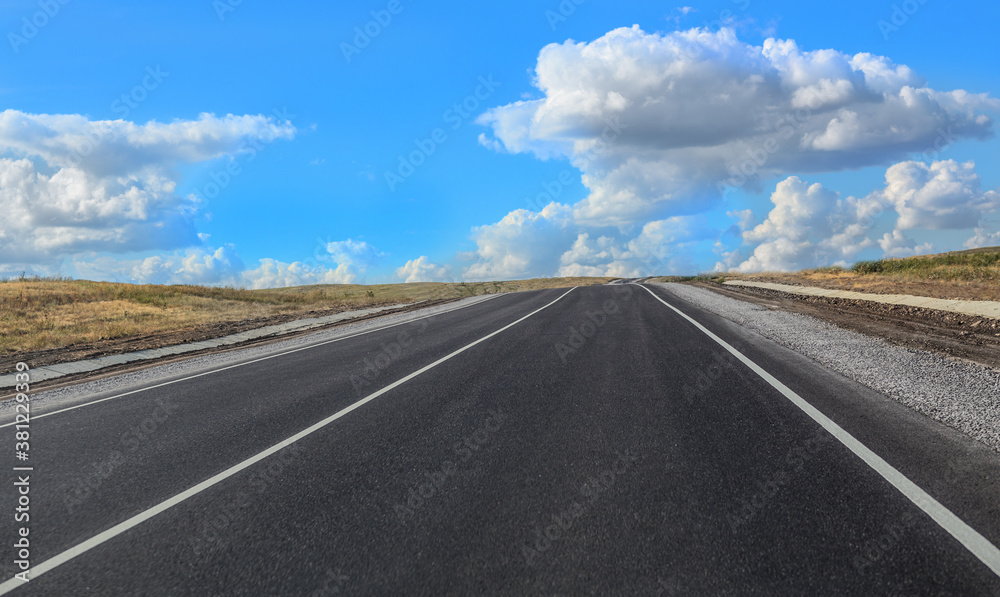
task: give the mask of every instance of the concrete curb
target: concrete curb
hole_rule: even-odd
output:
[[[797,295],[847,299],[868,301],[886,304],[899,305],[931,309],[1000,320],[1000,302],[938,299],[908,295],[890,294],[875,294],[771,283],[746,281],[725,281],[723,285],[763,288]]]
[[[112,366],[176,355],[225,346],[239,344],[247,341],[308,330],[347,320],[355,319],[405,307],[410,305],[401,304],[355,311],[349,311],[321,317],[297,320],[258,328],[227,336],[192,343],[145,350],[117,355],[111,355],[88,360],[37,367],[30,370],[30,382],[35,383],[75,374],[90,372]],[[13,388],[17,383],[15,374],[0,376],[0,389]]]

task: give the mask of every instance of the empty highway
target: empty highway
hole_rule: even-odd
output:
[[[165,379],[133,391],[90,396],[70,405],[40,406],[32,421],[30,583],[15,579],[14,549],[8,547],[0,595],[472,595],[476,594],[715,595],[999,595],[1000,582],[1000,458],[984,446],[726,320],[684,303],[659,286],[628,284],[501,295],[466,307],[187,378]],[[9,512],[1,531],[9,547],[16,535],[17,477],[10,473],[0,500]]]

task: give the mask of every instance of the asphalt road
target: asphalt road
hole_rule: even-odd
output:
[[[782,595],[1000,595],[1000,576],[966,545],[985,538],[985,553],[1000,542],[1000,459],[986,447],[725,320],[681,302],[658,287],[653,292],[740,352],[972,529],[963,542],[897,487],[750,366],[639,285],[509,294],[467,308],[36,419],[31,425],[30,522],[31,581],[0,584],[15,595],[271,595],[410,594]],[[1,496],[5,580],[15,575],[17,478],[10,472]],[[14,449],[14,428],[0,428]]]

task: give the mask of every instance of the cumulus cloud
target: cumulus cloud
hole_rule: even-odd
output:
[[[53,168],[79,168],[98,177],[135,175],[151,169],[160,173],[179,163],[196,163],[235,153],[255,151],[255,143],[267,143],[275,140],[292,138],[297,130],[290,122],[260,115],[228,115],[221,117],[211,114],[202,114],[195,120],[178,120],[168,123],[151,122],[140,125],[126,120],[93,121],[82,115],[30,114],[14,110],[0,111],[0,146],[5,151],[39,158]]]
[[[473,229],[473,239],[479,248],[466,259],[475,262],[464,271],[464,279],[507,279],[531,277],[565,276],[636,277],[658,274],[682,273],[697,268],[695,254],[697,249],[713,245],[719,235],[699,216],[677,216],[647,223],[636,233],[610,228],[601,229],[597,232],[576,220],[571,209],[566,205],[551,203],[539,212],[521,209],[512,212],[496,223]]]
[[[357,276],[345,263],[333,268],[306,264],[299,262],[285,263],[272,259],[266,258],[261,260],[257,268],[244,271],[239,277],[240,285],[255,289],[288,287],[318,284],[349,284],[357,282]]]
[[[572,223],[572,214],[569,207],[556,203],[551,203],[539,212],[522,209],[513,211],[496,223],[478,227],[473,230],[473,239],[478,247],[471,257],[477,261],[465,269],[464,278],[468,280],[490,280],[513,279],[542,275],[550,275],[558,269],[560,255],[576,236]]]
[[[771,198],[773,208],[763,222],[742,232],[742,240],[749,246],[754,246],[751,256],[734,268],[740,271],[781,271],[835,264],[844,265],[860,251],[874,245],[866,236],[871,223],[871,216],[879,211],[879,205],[872,199],[841,198],[839,194],[829,190],[818,184],[810,184],[796,177],[790,177],[778,184]],[[741,213],[741,218],[746,222],[747,216]],[[723,264],[716,269],[727,269]]]
[[[199,208],[199,199],[177,195],[177,166],[257,150],[265,143],[294,136],[295,126],[265,116],[202,115],[197,119],[139,125],[128,121],[92,121],[81,115],[29,114],[13,110],[0,111],[0,175],[0,210],[5,214],[0,223],[0,257],[5,265],[20,264],[52,265],[81,252],[125,253],[157,249],[168,250],[199,244],[192,220]]]
[[[197,243],[197,236],[191,220],[198,207],[197,201],[174,194],[175,182],[152,172],[139,179],[125,177],[99,178],[77,167],[66,167],[49,174],[29,158],[15,159],[1,158],[0,163],[0,210],[5,215],[0,222],[0,254],[5,263],[41,263],[75,252],[104,250],[121,252],[171,248]]]
[[[885,233],[882,238],[878,240],[878,244],[882,251],[884,257],[894,258],[907,257],[918,255],[924,255],[933,252],[934,248],[933,243],[928,243],[918,244],[914,241],[906,236],[901,230],[896,229],[891,232]]]
[[[886,188],[880,193],[883,199],[894,206],[900,217],[896,227],[900,230],[921,229],[942,230],[966,229],[975,227],[984,216],[1000,209],[1000,193],[992,190],[983,191],[973,162],[959,163],[951,160],[928,164],[912,161],[897,164],[888,169],[886,176]]]
[[[968,239],[964,244],[965,248],[970,249],[1000,246],[1000,223],[995,223],[992,228],[982,227],[974,229],[974,236]]]
[[[82,257],[74,258],[74,268],[80,277],[87,279],[108,279],[123,282],[158,284],[178,284],[237,285],[237,280],[245,268],[243,262],[232,246],[226,246],[213,249],[201,248],[193,248],[183,251],[152,256],[141,259],[129,259],[121,260],[106,256],[89,259]]]
[[[409,260],[406,264],[396,270],[396,276],[405,283],[426,282],[442,282],[451,280],[450,267],[436,264],[431,262],[427,256],[422,256],[414,260]]]
[[[893,64],[888,58],[865,53],[850,55],[834,50],[803,51],[793,40],[767,39],[761,47],[741,42],[731,29],[680,31],[664,35],[646,33],[637,26],[615,30],[590,43],[568,42],[546,46],[537,59],[535,85],[545,96],[492,109],[478,120],[492,131],[482,142],[514,153],[529,152],[542,158],[565,157],[581,170],[590,195],[572,208],[577,221],[591,226],[622,226],[673,216],[704,212],[714,206],[726,186],[758,186],[763,178],[812,171],[828,171],[878,164],[886,165],[940,144],[942,134],[950,140],[990,137],[993,123],[987,112],[1000,108],[998,101],[983,94],[932,89],[906,66]]]
[[[364,274],[368,268],[379,262],[386,254],[364,241],[357,241],[349,238],[343,241],[334,241],[325,243],[326,254],[321,256],[321,260],[332,262],[338,266],[344,266],[357,273]]]
[[[91,258],[77,257],[72,264],[80,277],[87,279],[113,280],[121,282],[151,284],[182,284],[228,286],[256,289],[285,287],[315,284],[347,284],[357,282],[357,273],[346,263],[334,267],[298,262],[287,263],[269,258],[260,259],[255,268],[248,269],[232,245],[215,248],[195,248],[138,259],[121,259],[105,256]]]
[[[983,190],[973,162],[961,164],[949,160],[927,164],[909,161],[891,166],[886,173],[884,186],[863,198],[843,197],[819,184],[810,184],[797,177],[791,177],[779,183],[771,197],[773,207],[765,220],[752,228],[740,224],[742,246],[728,253],[715,267],[721,271],[733,269],[747,272],[769,270],[784,271],[835,264],[846,265],[857,259],[862,252],[871,249],[886,257],[905,257],[933,252],[936,246],[930,242],[917,243],[906,231],[974,230],[974,236],[965,243],[968,248],[997,244],[1000,238],[995,225],[987,224],[1000,210],[1000,192]],[[880,219],[893,228],[887,232],[878,232],[876,223]],[[732,214],[745,223],[749,216],[746,212]]]

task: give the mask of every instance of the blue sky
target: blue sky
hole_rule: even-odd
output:
[[[34,273],[120,281],[225,284],[257,287],[325,282],[376,282],[576,275],[630,275],[736,269],[785,269],[999,243],[1000,145],[992,133],[1000,95],[996,4],[941,1],[805,3],[753,0],[669,4],[578,0],[476,4],[381,1],[332,4],[211,0],[133,3],[4,1],[0,29],[6,36],[0,68],[0,208],[0,275]],[[625,126],[592,150],[614,119]],[[783,117],[795,127],[769,146]],[[750,174],[738,182],[731,175],[743,165]]]

